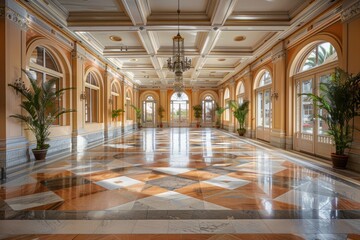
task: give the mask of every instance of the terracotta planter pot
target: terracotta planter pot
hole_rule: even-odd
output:
[[[338,155],[334,153],[331,153],[331,157],[333,166],[333,168],[340,169],[345,169],[348,161],[348,157],[350,156],[344,155]]]
[[[46,158],[47,153],[47,149],[39,149],[41,150],[36,149],[32,149],[33,155],[34,153],[35,160],[45,160]]]
[[[239,136],[244,136],[246,132],[246,129],[237,129]]]

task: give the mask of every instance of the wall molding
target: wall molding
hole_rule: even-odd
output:
[[[358,1],[356,2],[342,11],[341,14],[341,18],[342,22],[347,22],[360,15],[360,1]]]

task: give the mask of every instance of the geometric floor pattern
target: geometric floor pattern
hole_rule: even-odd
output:
[[[147,239],[359,239],[360,227],[360,182],[356,175],[351,183],[313,166],[295,154],[289,154],[251,140],[234,136],[215,129],[201,129],[173,128],[171,129],[145,129],[116,139],[85,151],[36,167],[29,173],[0,185],[0,220],[19,221],[19,225],[32,224],[25,221],[98,221],[147,221],[148,226],[161,220],[167,226],[166,230],[155,224],[153,228],[141,233],[155,233]],[[194,229],[191,233],[217,233],[221,235],[184,235],[180,230],[179,235],[172,235],[169,227],[174,221]],[[73,235],[60,235],[58,239],[92,239],[87,235],[77,235],[75,231]],[[34,235],[24,236],[20,234],[12,239],[48,239],[49,235]],[[247,232],[251,227],[244,228],[245,220],[251,220],[260,227]],[[103,239],[128,239],[129,235],[115,235],[105,235]],[[200,227],[203,220],[216,221],[215,225]],[[16,234],[0,226],[0,234]],[[130,235],[136,240],[136,222]],[[40,232],[23,232],[23,234],[47,234]],[[190,221],[200,221],[198,227],[192,225]],[[270,233],[274,235],[253,235],[256,233]],[[232,227],[223,229],[230,220]],[[292,228],[296,229],[292,232],[287,231]],[[57,233],[70,233],[65,231]]]

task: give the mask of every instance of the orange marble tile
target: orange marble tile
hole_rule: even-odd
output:
[[[183,174],[178,175],[178,176],[194,180],[198,181],[196,180],[202,181],[217,177],[221,175],[205,171],[195,170],[194,171],[190,171]]]
[[[0,187],[0,198],[3,199],[8,199],[23,196],[29,195],[37,193],[44,192],[48,191],[47,187],[46,187],[40,183],[36,183],[32,184],[28,184],[20,186],[12,187],[4,188],[6,187]]]
[[[123,173],[121,172],[115,172],[108,170],[107,171],[103,171],[95,173],[84,175],[83,177],[89,180],[94,182],[101,181],[107,179],[118,177],[123,175]]]
[[[185,195],[189,196],[203,200],[202,188],[200,184],[201,183],[196,183],[176,190],[175,191]]]
[[[6,239],[11,240],[72,240],[78,235],[74,234],[65,234],[47,235],[32,235],[28,234],[30,235],[23,235],[6,238]]]
[[[338,210],[360,210],[360,203],[358,202],[352,201],[348,199],[340,198],[336,198],[336,200],[332,201],[331,204],[331,209]]]
[[[360,235],[358,234],[350,234],[347,236],[347,240],[360,240]]]
[[[55,171],[57,172],[43,173],[36,173],[31,175],[31,176],[39,181],[52,179],[68,177],[73,176],[73,174],[69,171]]]
[[[269,209],[276,210],[280,210],[296,209],[300,208],[289,204],[278,202],[269,199],[255,198],[249,198],[244,195],[240,195],[235,191],[225,191],[225,192],[212,196],[203,198],[205,199],[203,200],[213,203],[232,209],[241,210],[271,210]]]
[[[103,210],[123,204],[128,202],[133,201],[141,197],[147,196],[140,193],[136,193],[122,189],[121,190],[117,190],[105,191],[80,197],[73,199],[69,199],[64,202],[67,204],[64,204],[57,209],[59,210]]]
[[[56,190],[53,192],[55,193],[66,201],[72,199],[74,199],[90,195],[103,191],[107,191],[108,190],[96,184],[90,183],[91,184],[87,184],[79,185],[68,188]]]
[[[126,187],[127,190],[135,192],[141,193],[143,194],[139,197],[145,197],[156,195],[165,192],[169,191],[168,190],[157,186],[153,186],[148,184],[142,183],[138,184],[137,184]]]
[[[209,184],[201,182],[200,183],[201,189],[204,199],[205,197],[209,197],[213,195],[214,195],[227,191],[227,189],[226,189]]]

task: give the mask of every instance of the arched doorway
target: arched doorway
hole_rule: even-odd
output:
[[[214,120],[215,101],[211,95],[207,95],[203,98],[202,103],[202,112],[203,110],[202,117],[202,126],[207,127],[212,127]]]
[[[147,127],[154,127],[156,126],[155,121],[156,117],[155,112],[156,114],[156,102],[153,96],[150,95],[146,97],[146,98],[143,102],[143,122],[146,128]]]
[[[272,79],[269,71],[264,70],[259,73],[256,89],[256,138],[267,141],[270,141],[270,132],[272,125],[272,112],[271,93]]]
[[[183,92],[181,93],[175,93],[171,96],[170,111],[171,117],[170,115],[171,121],[171,126],[174,127],[182,127],[189,126],[189,99],[187,95]]]
[[[293,78],[295,82],[295,123],[294,146],[294,150],[302,151],[316,155],[327,157],[330,157],[332,146],[332,138],[326,133],[327,129],[327,126],[323,120],[317,117],[317,114],[324,115],[327,113],[317,108],[317,107],[312,101],[305,96],[299,96],[299,94],[306,93],[321,94],[321,91],[319,87],[321,82],[327,82],[331,75],[337,65],[337,54],[334,47],[328,42],[318,42],[308,46],[302,57],[299,60],[295,69],[295,74]]]

